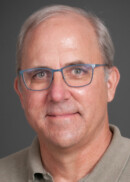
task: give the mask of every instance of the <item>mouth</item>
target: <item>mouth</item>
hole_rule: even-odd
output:
[[[78,114],[80,113],[76,112],[74,113],[53,113],[45,115],[48,117],[55,118],[64,118],[73,117],[77,115]]]

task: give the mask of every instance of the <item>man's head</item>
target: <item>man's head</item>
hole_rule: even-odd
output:
[[[99,20],[90,14],[86,14],[82,11],[64,6],[54,6],[40,11],[29,18],[25,24],[21,33],[18,46],[18,59],[17,70],[24,70],[34,68],[49,68],[58,70],[62,67],[79,64],[107,64],[108,76],[105,80],[105,70],[103,66],[95,68],[91,84],[83,87],[71,87],[66,84],[63,79],[63,75],[59,71],[54,73],[53,81],[48,89],[39,91],[33,91],[26,88],[22,79],[17,77],[15,81],[15,89],[19,96],[28,121],[37,133],[40,139],[47,145],[52,144],[56,146],[64,147],[81,146],[88,142],[89,142],[99,135],[107,128],[108,124],[107,103],[113,99],[119,79],[119,73],[116,67],[113,66],[113,48],[111,40],[107,31],[103,24]],[[47,73],[41,73],[38,72],[31,78],[40,80],[47,77]],[[78,73],[82,70],[78,68]],[[80,72],[80,76],[82,76],[83,72]],[[75,74],[74,70],[71,71]]]

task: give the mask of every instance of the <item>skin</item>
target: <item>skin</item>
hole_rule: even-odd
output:
[[[113,100],[116,88],[119,81],[119,73],[116,67],[110,69],[109,77],[107,81],[105,80],[104,69],[102,66],[94,70],[94,75],[92,83],[87,86],[79,88],[73,88],[66,85],[60,72],[55,73],[53,82],[51,86],[48,90],[40,91],[33,91],[27,90],[22,81],[20,90],[18,86],[18,78],[15,79],[14,87],[20,98],[21,103],[28,121],[32,127],[37,133],[39,138],[42,160],[45,167],[52,175],[55,182],[77,181],[87,174],[92,170],[104,153],[109,145],[112,137],[112,135],[109,129],[108,120],[107,103]],[[54,69],[58,69],[69,64],[78,62],[87,63],[102,64],[103,60],[100,49],[99,49],[96,36],[93,28],[87,20],[79,15],[73,13],[68,15],[57,15],[48,19],[44,22],[40,23],[33,31],[28,33],[24,42],[24,46],[21,69],[25,69],[39,67],[49,67]]]

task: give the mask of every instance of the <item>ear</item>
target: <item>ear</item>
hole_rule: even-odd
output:
[[[14,81],[14,89],[19,97],[23,110],[24,109],[24,105],[23,102],[24,104],[23,99],[22,88],[20,88],[21,86],[20,85],[20,81],[18,77],[16,77]]]
[[[111,102],[113,100],[116,90],[118,84],[120,79],[120,74],[117,68],[117,67],[114,66],[108,70],[108,78],[107,82],[108,96],[108,102]]]

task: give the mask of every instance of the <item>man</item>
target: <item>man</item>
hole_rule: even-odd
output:
[[[37,136],[30,147],[24,150],[0,160],[0,182],[30,182],[35,181],[39,182],[43,181],[56,182],[118,182],[130,182],[130,140],[122,137],[116,126],[109,126],[107,103],[113,100],[120,76],[117,68],[113,64],[113,45],[107,29],[99,19],[91,14],[85,12],[81,9],[58,5],[41,9],[30,17],[24,24],[20,32],[17,50],[17,71],[18,75],[14,83],[14,87],[19,97],[27,119],[33,129],[37,132]]]

